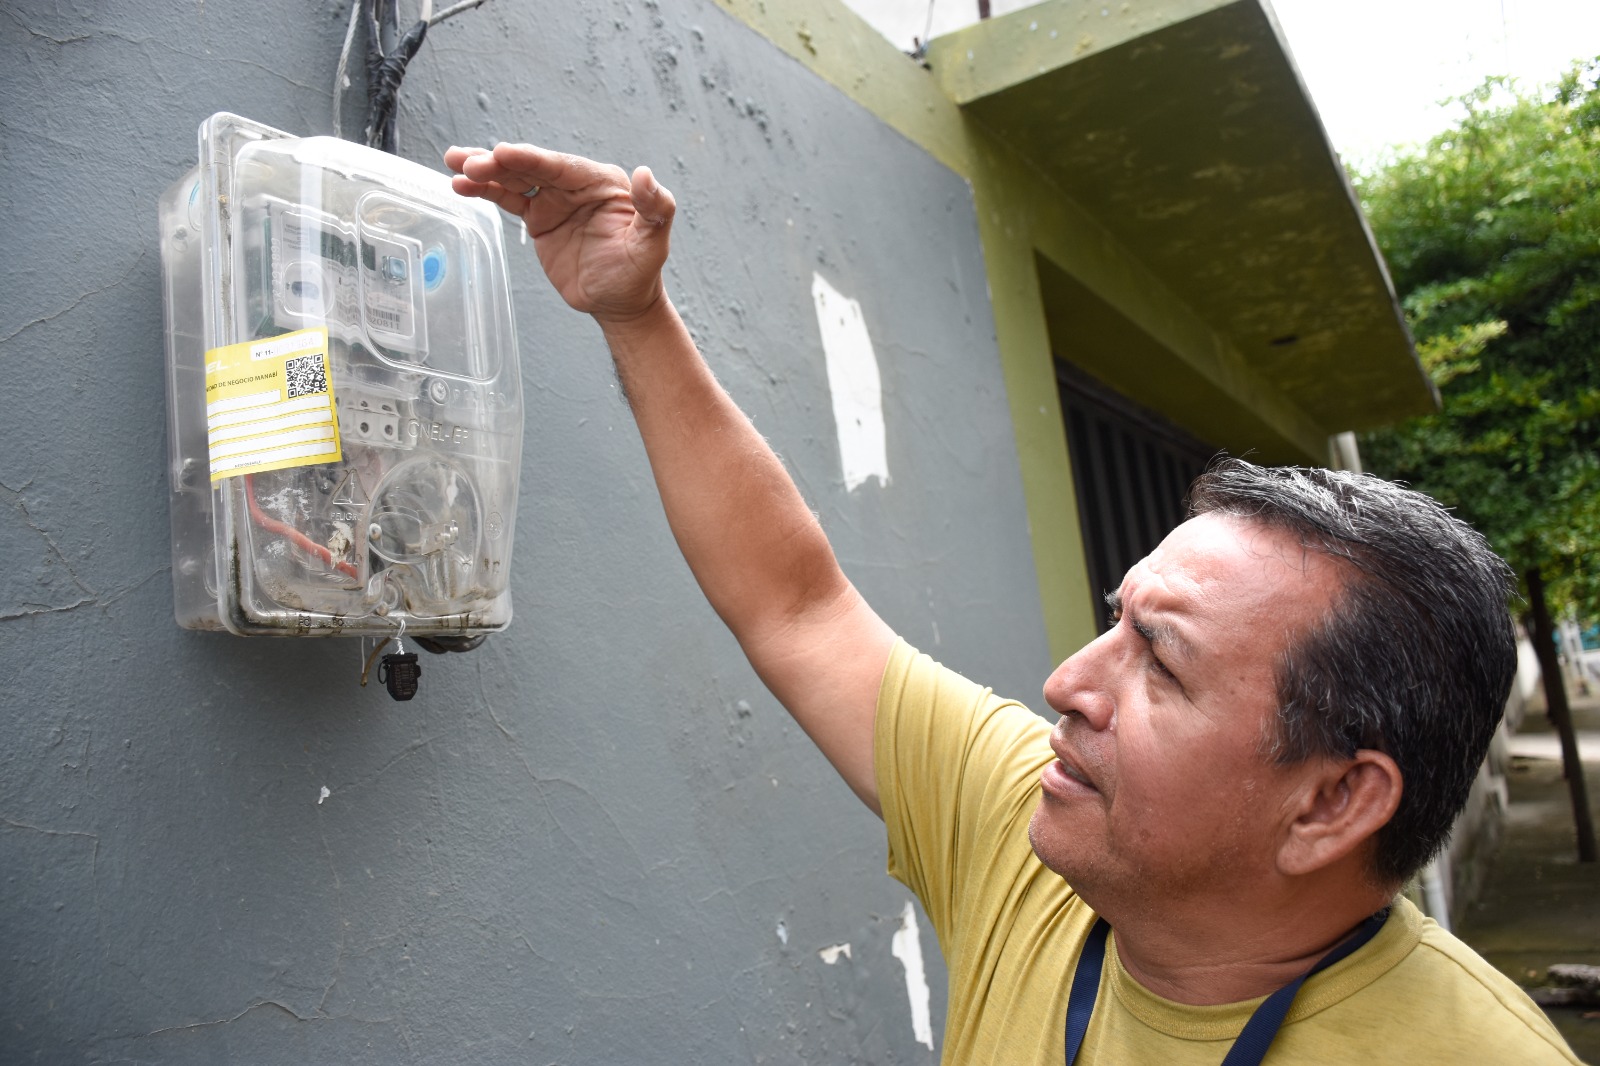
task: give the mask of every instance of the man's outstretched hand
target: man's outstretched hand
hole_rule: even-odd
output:
[[[537,254],[551,283],[572,308],[592,315],[602,324],[627,322],[648,313],[663,297],[661,271],[668,254],[670,225],[676,207],[672,194],[658,183],[648,168],[639,166],[631,176],[618,167],[525,144],[500,143],[491,149],[451,147],[444,156],[445,164],[457,174],[452,185],[459,194],[487,199],[521,220],[534,240]]]

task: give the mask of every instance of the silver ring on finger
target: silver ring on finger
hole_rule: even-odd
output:
[[[533,186],[521,195],[530,200],[538,196],[542,188],[538,186]]]

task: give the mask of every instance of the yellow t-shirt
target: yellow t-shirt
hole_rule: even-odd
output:
[[[938,935],[950,977],[943,1063],[1063,1066],[1065,1015],[1074,965],[1096,916],[1061,878],[1038,862],[1027,839],[1027,824],[1038,801],[1038,774],[1051,759],[1048,724],[1014,701],[1003,700],[897,641],[878,695],[874,767],[889,840],[888,871],[920,897]],[[1412,1063],[1579,1064],[1547,1018],[1516,986],[1402,898],[1371,943],[1303,984],[1268,1054],[1268,1063]],[[1201,1008],[1168,1001],[1140,987],[1121,964],[1110,937],[1097,1000],[1079,1062],[1083,1066],[1135,1064],[1218,1066],[1260,1000]]]

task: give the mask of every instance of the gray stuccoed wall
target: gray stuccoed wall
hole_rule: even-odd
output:
[[[0,359],[7,413],[0,462],[0,648],[0,1063],[472,1063],[927,1062],[892,941],[910,893],[883,874],[883,832],[761,687],[696,589],[661,517],[649,471],[593,323],[562,307],[515,236],[511,244],[528,413],[510,630],[473,655],[426,659],[422,694],[409,705],[357,686],[357,642],[244,639],[178,630],[171,618],[156,197],[194,161],[196,124],[221,109],[304,134],[331,129],[330,82],[348,7],[340,0],[233,0],[107,5],[11,0],[0,6]],[[657,170],[682,204],[668,285],[719,376],[786,458],[855,581],[907,639],[999,689],[1032,700],[1050,667],[970,193],[962,181],[709,2],[539,4],[494,0],[433,32],[404,83],[401,153],[434,165],[446,145],[521,137]],[[846,492],[810,289],[813,270],[862,303],[883,375],[891,481]],[[930,929],[920,917],[938,1043],[945,992]],[[818,951],[848,942],[852,952],[827,965]]]

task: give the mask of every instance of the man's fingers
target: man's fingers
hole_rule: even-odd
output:
[[[457,173],[461,173],[464,164],[467,159],[475,155],[488,153],[487,148],[452,146],[444,153],[444,161],[448,168]]]
[[[500,142],[494,149],[451,147],[445,154],[445,164],[457,173],[451,184],[459,194],[486,199],[523,220],[536,237],[586,206],[616,201],[626,192],[636,216],[631,226],[639,239],[649,242],[665,237],[675,212],[675,200],[647,167],[638,167],[631,176],[617,167],[531,145]]]
[[[551,151],[526,144],[500,143],[491,151],[464,151],[458,156],[447,152],[446,162],[467,178],[480,183],[495,182],[514,191],[525,192],[535,188],[553,188],[572,193],[626,187],[626,177],[618,168],[603,165],[584,158]]]
[[[481,184],[494,183],[523,195],[549,182],[543,181],[525,165],[509,165],[501,161],[490,151],[480,150],[461,157],[459,172],[468,179]],[[451,161],[447,153],[446,162]]]
[[[550,187],[573,193],[590,190],[598,186],[622,187],[626,185],[626,175],[619,167],[599,163],[585,157],[552,151],[528,144],[500,143],[492,150],[496,162],[517,173],[526,175],[539,187]]]
[[[458,194],[480,198],[490,201],[509,213],[520,217],[524,214],[529,202],[525,195],[507,189],[495,182],[480,182],[458,175],[452,178],[452,187]]]

